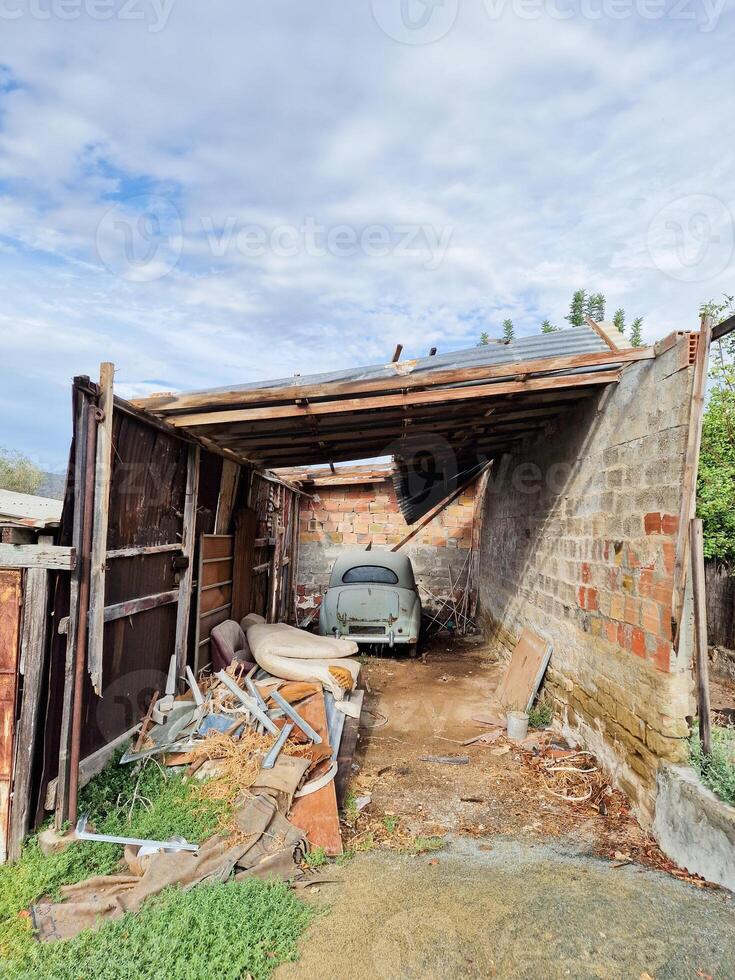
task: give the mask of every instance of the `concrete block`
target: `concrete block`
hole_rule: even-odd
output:
[[[690,872],[701,875],[708,880],[735,891],[735,808],[721,801],[701,783],[695,771],[687,766],[679,766],[663,763],[658,770],[656,804],[653,831],[659,845],[666,855]]]

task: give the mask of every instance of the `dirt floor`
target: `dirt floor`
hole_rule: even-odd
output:
[[[382,980],[436,980],[454,977],[551,978],[601,978],[721,980],[735,976],[735,913],[730,893],[700,890],[666,875],[630,865],[615,870],[609,862],[579,854],[576,844],[532,844],[505,839],[497,840],[490,850],[464,837],[437,854],[412,857],[382,850],[359,856],[335,872],[336,884],[323,884],[310,900],[331,911],[327,917],[318,917],[301,943],[301,960],[278,969],[275,980],[378,978]]]
[[[730,893],[705,887],[669,862],[631,816],[625,799],[610,789],[590,758],[573,760],[594,771],[580,778],[594,790],[588,800],[572,804],[552,794],[570,792],[547,767],[570,747],[547,731],[520,748],[501,735],[490,743],[462,744],[489,728],[472,719],[486,713],[500,673],[481,641],[433,641],[422,660],[366,656],[362,676],[367,691],[343,832],[352,859],[324,870],[336,881],[313,888],[309,900],[332,910],[327,918],[319,917],[303,942],[300,963],[279,969],[277,977],[393,978],[504,977],[697,978],[735,977],[735,907]],[[441,835],[445,847],[428,853],[410,854],[418,835],[420,843]],[[444,757],[452,762],[427,761],[427,757]]]

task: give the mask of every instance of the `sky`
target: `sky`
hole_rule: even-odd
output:
[[[116,363],[116,391],[125,396],[217,386],[388,361],[400,341],[406,357],[473,346],[483,330],[498,338],[504,318],[511,317],[518,335],[536,334],[545,318],[562,327],[574,288],[604,292],[609,310],[643,317],[643,339],[653,341],[676,329],[697,329],[700,303],[735,290],[735,111],[735,2],[725,0],[209,0],[0,0],[0,446],[24,451],[46,470],[64,470],[71,427],[71,378],[98,374],[101,360]]]

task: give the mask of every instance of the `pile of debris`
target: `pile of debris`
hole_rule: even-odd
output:
[[[75,838],[123,844],[129,873],[93,879],[60,889],[66,902],[38,904],[31,910],[38,935],[43,940],[70,938],[81,930],[139,908],[145,900],[173,883],[185,886],[252,875],[299,882],[306,880],[305,857],[312,848],[334,857],[343,853],[337,798],[344,793],[357,736],[363,692],[355,689],[360,664],[348,656],[356,652],[355,643],[313,636],[283,624],[268,626],[258,617],[247,617],[248,650],[257,662],[234,660],[224,669],[198,678],[187,668],[188,692],[176,696],[176,663],[172,661],[165,696],[154,695],[136,741],[120,758],[121,765],[155,759],[202,783],[202,794],[232,804],[231,823],[208,841],[193,844],[181,838],[157,841],[99,835],[88,831],[86,817],[79,818]]]

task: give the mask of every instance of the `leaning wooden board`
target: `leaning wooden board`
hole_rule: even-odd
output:
[[[552,646],[548,641],[540,637],[528,628],[524,628],[512,656],[510,663],[498,689],[497,697],[501,705],[508,710],[527,711],[531,706],[542,681],[551,656]]]
[[[332,779],[328,784],[313,793],[295,800],[288,815],[289,819],[294,825],[303,830],[312,848],[322,847],[328,856],[340,856],[343,852],[335,787],[335,783]],[[328,739],[327,720],[323,694],[321,691],[298,704],[296,710],[322,737],[326,743]],[[323,771],[320,765],[318,772]]]

